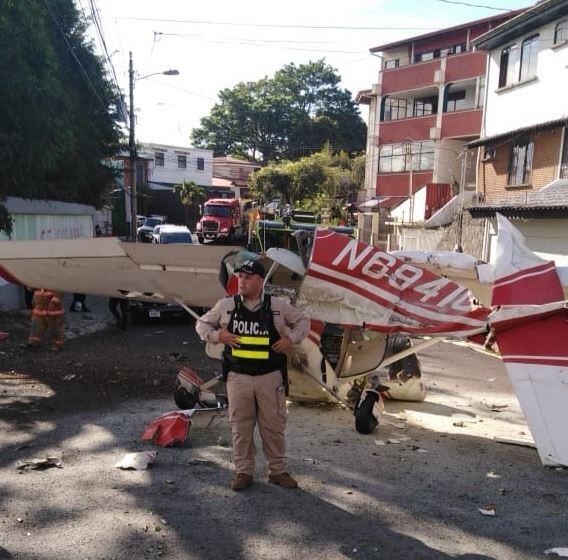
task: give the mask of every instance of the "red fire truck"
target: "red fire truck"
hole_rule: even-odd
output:
[[[198,240],[201,244],[207,239],[230,242],[231,243],[243,237],[246,232],[243,221],[243,215],[240,199],[211,199],[204,203],[203,214],[196,227]]]

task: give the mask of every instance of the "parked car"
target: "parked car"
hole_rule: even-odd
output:
[[[161,244],[181,243],[194,244],[195,242],[189,229],[185,226],[168,225],[164,224],[160,228],[157,242]]]
[[[168,320],[174,319],[179,320],[189,320],[190,316],[182,307],[177,304],[148,302],[139,300],[130,300],[130,314],[133,322]]]
[[[152,321],[166,319],[190,319],[190,315],[178,304],[149,302],[137,300],[132,300],[130,307],[131,317],[134,322],[140,322],[146,320]],[[153,237],[158,236],[153,241],[160,244],[180,243],[197,244],[197,240],[193,238],[192,234],[187,227],[168,224],[160,224],[154,227]]]
[[[154,243],[158,243],[159,241],[159,236],[161,228],[167,224],[159,224],[154,227],[152,234],[152,237],[151,242]]]
[[[145,218],[143,225],[137,229],[137,236],[139,241],[144,242],[152,242],[152,237],[153,231],[156,225],[163,224],[166,220],[165,216],[157,216],[153,215]]]

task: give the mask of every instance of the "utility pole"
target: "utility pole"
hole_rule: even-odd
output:
[[[413,189],[413,171],[412,148],[412,141],[409,137],[405,141],[407,149],[406,151],[408,154],[410,162],[409,171],[409,194],[408,192],[409,200],[409,222],[412,223],[413,221],[414,208]]]
[[[132,52],[129,52],[129,87],[130,105],[129,128],[129,149],[130,171],[130,208],[131,212],[130,235],[133,242],[137,242],[137,195],[135,167],[136,157],[135,130],[134,97],[134,74]]]
[[[467,165],[468,152],[466,147],[462,152],[462,162],[461,169],[459,193],[460,199],[459,205],[458,228],[458,232],[457,245],[455,249],[458,252],[463,252],[463,219],[464,207],[465,189],[465,185]]]

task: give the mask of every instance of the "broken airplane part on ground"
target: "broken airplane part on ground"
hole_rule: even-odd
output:
[[[308,311],[313,322],[310,336],[289,355],[290,398],[306,401],[340,401],[356,409],[356,427],[365,433],[374,430],[381,401],[380,395],[421,401],[425,396],[415,352],[446,337],[465,338],[482,344],[488,334],[494,335],[544,465],[568,465],[568,435],[563,428],[568,418],[568,409],[565,405],[568,379],[568,327],[565,302],[568,279],[564,271],[536,257],[524,244],[521,234],[504,218],[498,217],[497,261],[489,265],[477,263],[472,257],[454,253],[409,253],[389,254],[332,231],[320,228],[309,241],[299,236],[300,256],[281,249],[270,249],[262,256],[269,269],[265,286],[267,292],[291,298]],[[65,291],[183,303],[187,306],[207,307],[235,287],[233,271],[241,259],[251,257],[239,247],[129,244],[111,238],[82,240],[7,242],[0,243],[0,274],[11,281],[33,286],[40,277],[43,287]],[[177,388],[178,404],[213,404],[214,392],[180,376]],[[411,361],[410,367],[391,369],[389,381],[380,382],[376,371],[403,359]],[[407,335],[424,338],[408,349]],[[208,355],[218,356],[221,348],[207,347]]]

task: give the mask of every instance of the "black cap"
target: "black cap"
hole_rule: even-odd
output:
[[[265,270],[263,266],[259,261],[251,260],[244,261],[241,266],[235,271],[244,273],[248,275],[252,275],[256,274],[263,278],[265,277]]]

